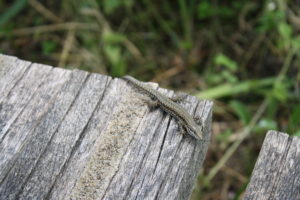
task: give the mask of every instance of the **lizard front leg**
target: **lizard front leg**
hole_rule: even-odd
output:
[[[179,122],[178,123],[178,129],[180,133],[180,134],[185,135],[186,133],[186,129],[185,129],[183,124]]]
[[[194,118],[195,122],[199,125],[202,125],[201,117],[197,116],[195,117]]]
[[[144,96],[141,97],[142,101],[146,103],[150,109],[150,111],[152,111],[158,107],[159,105],[158,101],[154,99]]]
[[[171,100],[177,103],[180,103],[184,101],[187,97],[188,96],[182,93],[178,93],[180,94],[176,94],[176,96],[170,98]]]

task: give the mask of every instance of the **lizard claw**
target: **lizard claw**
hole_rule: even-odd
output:
[[[141,95],[141,100],[147,104],[151,111],[158,107],[159,105],[158,101],[156,100],[154,100],[148,97],[142,96]]]
[[[185,132],[183,125],[179,124],[178,125],[178,129],[180,133],[180,134],[185,135],[186,134],[186,130]]]
[[[199,116],[195,116],[197,117],[194,117],[195,122],[199,125],[202,125],[202,122],[200,117]]]
[[[150,100],[148,103],[148,108],[149,106],[150,110],[152,110],[156,109],[159,105],[158,101],[154,100]]]
[[[170,98],[171,100],[177,103],[180,103],[184,101],[187,97],[188,96],[182,93],[179,93],[181,94],[177,94],[176,96]]]

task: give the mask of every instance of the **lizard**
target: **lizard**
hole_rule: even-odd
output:
[[[121,78],[130,82],[134,87],[139,89],[143,91],[148,96],[151,98],[151,101],[148,101],[151,107],[159,107],[164,111],[169,114],[177,120],[178,122],[179,127],[182,133],[187,133],[196,139],[199,140],[203,139],[203,133],[199,118],[194,118],[188,113],[186,109],[181,106],[181,105],[175,102],[180,101],[183,99],[180,97],[170,98],[164,95],[156,90],[134,78],[130,76],[126,75]]]

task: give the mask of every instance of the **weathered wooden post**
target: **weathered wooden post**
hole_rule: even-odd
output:
[[[258,159],[255,166],[251,179],[243,199],[256,199],[264,199],[293,200],[300,199],[300,137],[292,137],[285,133],[278,132],[274,131],[269,131],[265,139]]]
[[[190,95],[183,105],[191,114],[200,116],[204,125],[204,140],[198,141],[193,138],[179,133],[177,123],[174,119],[159,109],[151,112],[143,100],[137,97],[137,93],[123,80],[76,70],[72,71],[23,61],[13,57],[0,55],[0,199],[141,199],[188,199],[193,187],[196,177],[205,157],[210,138],[212,107],[212,102],[204,100],[200,101]],[[174,92],[159,88],[162,93],[172,96]]]

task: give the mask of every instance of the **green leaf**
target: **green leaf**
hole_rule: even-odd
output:
[[[15,1],[11,7],[7,9],[4,13],[0,15],[0,25],[4,24],[5,23],[15,16],[26,6],[27,2],[27,0],[18,0],[16,1]]]
[[[194,95],[201,99],[215,99],[223,97],[228,96],[236,95],[242,93],[247,93],[251,91],[251,90],[255,92],[259,91],[259,90],[264,88],[269,87],[269,91],[274,82],[275,78],[264,78],[266,79],[256,80],[247,80],[242,82],[234,83],[236,84],[229,83],[221,84],[215,87],[214,87],[197,93]]]
[[[58,45],[56,45],[58,44],[52,41],[43,41],[42,44],[42,50],[43,54],[47,55],[55,51]]]
[[[218,141],[227,142],[229,138],[232,134],[232,130],[230,129],[226,129],[225,131],[220,134],[218,134],[217,133],[216,138]]]
[[[273,11],[265,11],[261,17],[259,19],[259,24],[257,28],[258,31],[264,32],[272,30],[276,30],[278,26],[278,22],[283,20],[285,14],[283,12],[276,10],[277,11],[271,10]]]
[[[104,0],[104,12],[108,14],[112,13],[114,11],[118,8],[123,5],[123,1],[121,0]]]
[[[124,75],[126,71],[126,65],[121,53],[121,48],[117,46],[111,45],[106,45],[104,49],[104,52],[107,58],[110,63],[111,68],[110,73],[113,76],[117,76],[119,77]]]
[[[206,82],[208,82],[210,86],[211,85],[215,85],[220,83],[223,82],[223,79],[221,75],[217,73],[209,73],[206,77]]]
[[[219,16],[221,17],[221,16],[225,18],[227,17],[231,17],[235,15],[235,13],[233,9],[225,6],[219,6],[218,11]]]
[[[291,120],[292,124],[296,126],[296,125],[300,125],[300,105],[298,105],[294,107],[291,115]]]
[[[112,69],[110,74],[115,77],[120,77],[125,75],[126,70],[126,66],[125,61],[124,63],[121,59],[119,62],[113,65],[112,64]]]
[[[215,13],[215,9],[214,8],[211,4],[210,1],[200,1],[202,2],[198,4],[197,8],[198,14],[198,18],[201,19],[205,19],[211,17]]]
[[[127,1],[123,1],[124,5],[127,7],[132,7],[134,4],[134,0],[125,0]]]
[[[276,117],[276,113],[277,114],[280,107],[279,105],[279,101],[277,99],[273,98],[267,98],[268,102],[267,110],[266,110],[265,114],[266,118],[268,118],[272,119]],[[267,97],[270,97],[268,94]],[[267,93],[266,91],[265,93]]]
[[[105,31],[103,34],[103,38],[104,42],[111,44],[120,43],[121,43],[127,38],[122,34],[116,33],[109,31]]]
[[[290,47],[292,44],[292,30],[291,26],[284,22],[280,23],[279,22],[278,29],[279,33],[281,37],[278,41],[278,44],[279,48],[290,48]]]
[[[221,53],[215,56],[214,61],[216,65],[221,65],[227,68],[232,72],[238,71],[237,70],[237,64],[236,62],[232,60],[228,57]]]
[[[300,48],[300,36],[298,36],[294,38],[293,39],[291,43],[291,44],[293,47],[294,48],[296,49],[294,50],[299,50]]]
[[[111,45],[105,45],[104,50],[104,52],[110,62],[114,65],[118,63],[121,57],[121,51],[120,47]]]
[[[284,22],[280,23],[279,22],[278,30],[280,34],[284,40],[290,40],[292,36],[292,30],[291,26]]]
[[[266,130],[276,130],[277,128],[277,124],[274,120],[266,118],[262,118],[258,123],[258,128]]]
[[[285,102],[287,100],[288,96],[288,89],[286,84],[280,83],[276,83],[273,88],[272,92],[272,96],[282,102]]]
[[[187,41],[180,41],[179,44],[180,47],[184,49],[189,50],[193,48],[193,44],[191,42]]]
[[[300,130],[297,130],[293,135],[293,136],[297,136],[300,137]]]
[[[233,83],[234,83],[238,82],[238,78],[234,75],[228,71],[227,70],[223,70],[221,73],[222,75],[228,82]]]
[[[231,107],[235,112],[239,118],[245,125],[249,123],[251,118],[250,112],[249,111],[245,105],[239,101],[234,100],[230,102],[230,105]]]
[[[300,105],[295,105],[297,106],[293,106],[293,109],[290,116],[289,123],[289,129],[290,131],[294,131],[296,128],[300,128],[299,125],[300,127]]]

